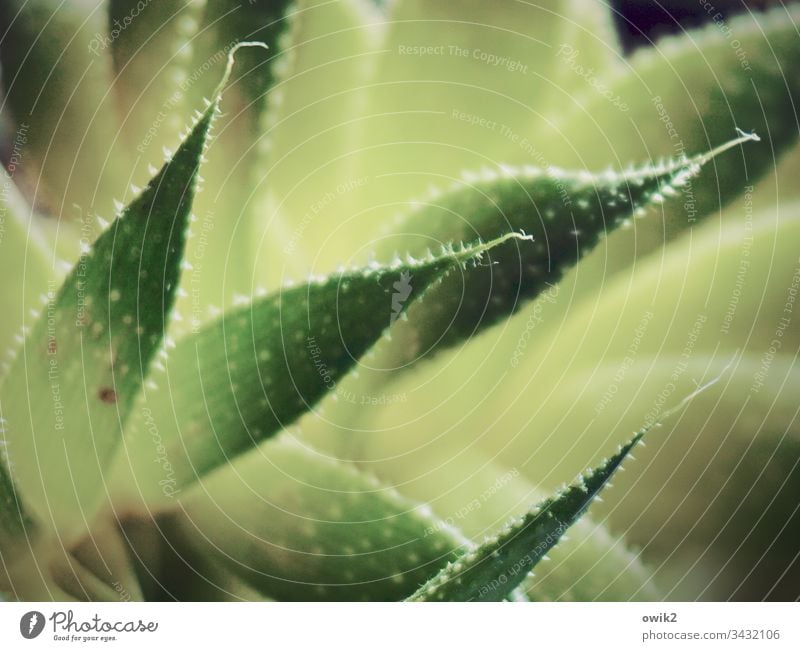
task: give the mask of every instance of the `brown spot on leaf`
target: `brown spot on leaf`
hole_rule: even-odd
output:
[[[107,404],[115,404],[117,400],[117,396],[116,391],[110,388],[101,388],[98,393],[98,396],[101,401]]]

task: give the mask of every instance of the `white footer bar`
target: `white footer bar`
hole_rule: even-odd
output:
[[[100,648],[120,650],[188,649],[197,644],[200,649],[325,649],[413,651],[436,648],[463,650],[576,649],[582,647],[616,650],[633,649],[800,649],[800,604],[727,603],[619,604],[596,603],[404,604],[294,604],[280,603],[200,604],[150,603],[104,604],[0,603],[0,649],[59,649]]]

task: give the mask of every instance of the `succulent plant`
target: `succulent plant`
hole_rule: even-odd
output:
[[[797,170],[798,10],[792,6],[720,20],[623,55],[605,2],[275,0],[50,2],[9,0],[0,9],[6,176],[0,206],[0,264],[5,275],[0,345],[11,352],[1,372],[0,595],[17,600],[471,600],[796,598],[797,387],[798,206],[790,180]],[[615,480],[623,462],[647,439],[638,471]],[[614,499],[585,515],[614,475]]]

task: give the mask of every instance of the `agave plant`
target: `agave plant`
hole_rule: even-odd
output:
[[[13,0],[2,4],[3,127],[7,144],[0,236],[4,312],[0,345],[10,351],[0,387],[3,459],[0,465],[0,593],[18,600],[479,600],[727,598],[796,598],[797,387],[798,208],[787,181],[797,169],[798,11],[792,7],[719,20],[625,56],[604,2],[276,0],[49,2]],[[644,436],[653,443],[590,519],[585,513]]]

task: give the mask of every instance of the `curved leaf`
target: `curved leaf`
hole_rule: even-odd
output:
[[[334,2],[326,0],[298,0],[287,12],[289,27],[282,40],[281,58],[277,64],[275,84],[268,97],[268,110],[262,114],[256,147],[261,151],[262,166],[251,176],[252,192],[248,192],[246,209],[252,217],[248,234],[257,264],[254,283],[271,287],[284,284],[287,277],[303,277],[311,271],[312,256],[319,251],[326,272],[341,262],[339,243],[353,243],[337,230],[352,213],[349,201],[365,182],[353,159],[360,146],[363,129],[365,84],[374,63],[382,26],[365,0]],[[335,245],[325,240],[331,236],[335,237]]]

